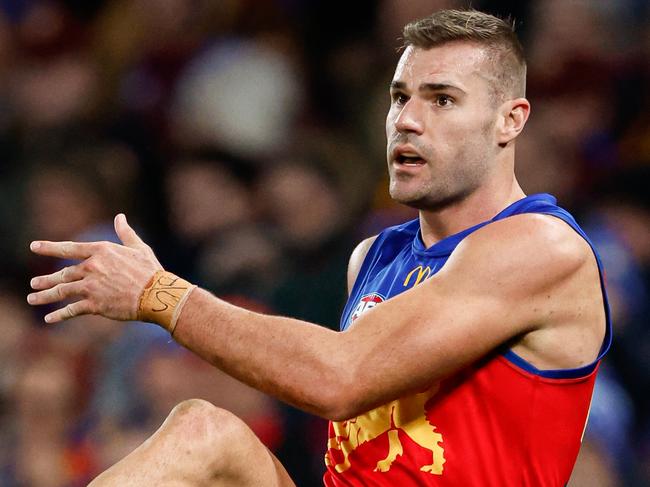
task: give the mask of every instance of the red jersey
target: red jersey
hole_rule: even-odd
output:
[[[331,422],[325,459],[327,470],[324,479],[325,486],[439,486],[444,487],[499,486],[562,487],[568,481],[579,450],[586,422],[599,361],[608,349],[611,338],[608,306],[603,284],[603,296],[607,322],[606,336],[598,358],[594,363],[578,369],[538,370],[508,349],[496,350],[493,354],[422,392],[401,398],[347,421]],[[364,311],[428,278],[440,269],[460,241],[475,230],[491,222],[514,214],[530,212],[550,214],[562,219],[588,241],[587,237],[568,213],[555,205],[555,199],[549,195],[533,195],[511,205],[493,219],[442,240],[426,249],[420,240],[418,219],[386,230],[378,236],[365,259],[343,314],[342,329],[346,328]],[[602,266],[596,254],[602,285]]]

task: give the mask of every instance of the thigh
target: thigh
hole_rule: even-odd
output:
[[[230,453],[230,459],[224,469],[217,469],[214,487],[295,487],[295,484],[282,464],[277,458],[259,439],[248,426],[242,423],[238,436],[239,440]]]
[[[109,469],[92,481],[89,487],[123,487],[127,484],[131,487],[147,487],[154,485],[161,487],[297,487],[280,461],[260,442],[257,456],[250,452],[246,456],[245,463],[237,468],[215,473],[209,467],[200,473],[194,468],[189,470],[173,468],[166,468],[165,464],[153,458],[151,454],[156,452],[156,448],[139,448],[120,462]]]
[[[270,456],[273,464],[271,472],[274,476],[274,481],[269,483],[268,485],[276,487],[295,487],[295,484],[288,473],[285,468],[282,464],[273,453],[266,449],[266,453]],[[253,485],[264,485],[259,483]]]
[[[176,407],[162,425],[150,438],[119,462],[91,482],[91,487],[142,487],[154,485],[162,487],[215,487],[219,486],[246,487],[260,486],[277,487],[295,487],[294,483],[282,465],[243,421],[227,411],[217,408],[203,400],[188,400]]]

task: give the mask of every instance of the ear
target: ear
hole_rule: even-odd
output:
[[[530,113],[530,104],[528,100],[524,98],[517,98],[506,102],[500,107],[498,123],[497,124],[497,141],[500,146],[504,147],[510,142],[516,138],[523,129]]]

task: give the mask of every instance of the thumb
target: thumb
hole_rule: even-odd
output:
[[[128,247],[146,247],[145,243],[129,225],[124,214],[120,213],[114,218],[114,226],[116,233],[122,244]]]

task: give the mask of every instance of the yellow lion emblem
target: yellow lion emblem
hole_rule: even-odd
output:
[[[421,447],[431,451],[432,457],[432,463],[421,467],[421,471],[437,475],[442,475],[445,461],[444,450],[440,445],[443,440],[442,435],[435,431],[435,427],[430,425],[425,416],[425,404],[437,392],[438,386],[434,386],[426,391],[393,401],[370,411],[350,420],[339,422],[333,422],[335,437],[328,439],[328,449],[341,451],[343,455],[343,461],[333,466],[333,459],[329,453],[325,457],[326,465],[334,467],[337,472],[341,473],[350,468],[349,455],[359,446],[378,437],[387,431],[389,442],[389,450],[385,458],[379,460],[374,471],[381,472],[386,472],[390,470],[392,464],[398,456],[403,454],[403,449],[398,434],[400,430]]]

